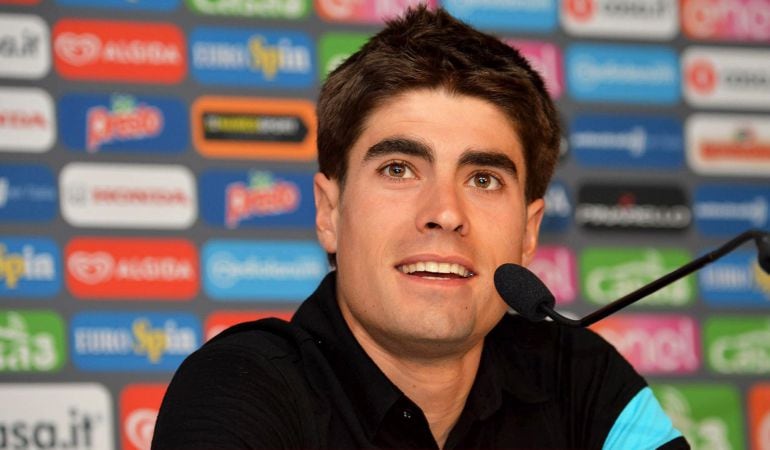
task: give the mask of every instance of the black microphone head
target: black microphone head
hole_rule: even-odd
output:
[[[495,270],[494,279],[495,287],[502,298],[509,306],[525,318],[531,321],[541,321],[546,317],[539,307],[542,303],[552,308],[556,302],[553,294],[537,276],[529,270],[519,265],[508,263],[502,265]]]
[[[765,273],[770,274],[770,233],[766,233],[756,239],[755,241],[758,248],[758,262],[759,266],[763,269]]]

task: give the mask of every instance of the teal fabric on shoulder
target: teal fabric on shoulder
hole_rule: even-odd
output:
[[[649,387],[645,387],[637,393],[634,397],[626,406],[616,420],[603,445],[603,450],[620,450],[635,449],[640,450],[655,449],[678,437],[682,436],[680,432],[674,428],[672,422],[665,413]]]

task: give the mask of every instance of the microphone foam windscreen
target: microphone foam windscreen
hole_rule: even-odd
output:
[[[765,273],[770,274],[770,234],[766,234],[760,238],[756,240],[756,242],[758,249],[758,262],[759,266],[763,269]]]
[[[544,304],[552,308],[555,303],[554,296],[541,280],[534,273],[519,265],[507,263],[497,268],[494,275],[494,281],[496,289],[505,302],[513,309],[530,321],[542,321],[546,315],[539,309],[540,304]]]

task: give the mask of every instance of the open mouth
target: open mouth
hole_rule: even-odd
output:
[[[395,267],[403,273],[409,275],[422,277],[428,279],[461,279],[473,277],[474,273],[462,265],[454,263],[434,262],[426,261],[428,262],[418,262],[411,264],[405,264]]]

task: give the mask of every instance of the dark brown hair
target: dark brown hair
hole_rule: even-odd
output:
[[[528,202],[543,196],[557,161],[560,136],[557,112],[545,88],[543,80],[517,51],[494,37],[480,32],[457,20],[442,9],[432,11],[423,6],[408,10],[401,18],[387,22],[386,27],[331,73],[321,90],[318,102],[318,152],[319,168],[327,177],[337,179],[344,186],[349,150],[359,137],[368,116],[376,108],[398,95],[410,90],[442,88],[449,93],[476,97],[496,105],[509,117],[522,142],[526,167],[526,197]]]

